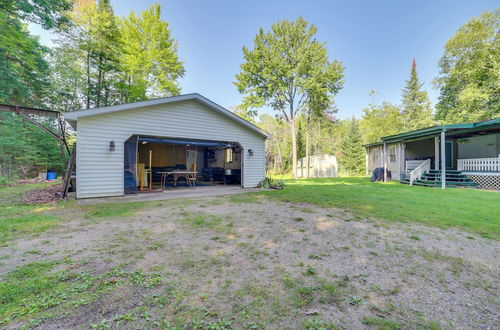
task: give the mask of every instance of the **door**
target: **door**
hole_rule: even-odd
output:
[[[186,152],[186,168],[188,171],[192,171],[196,172],[197,170],[197,150],[193,150],[189,149]]]
[[[445,141],[445,160],[446,168],[448,169],[453,168],[453,142],[451,141]]]
[[[125,194],[137,194],[137,142],[138,140],[136,136],[134,136],[124,142],[124,190]]]

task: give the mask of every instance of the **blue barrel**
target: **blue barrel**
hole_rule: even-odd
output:
[[[46,179],[49,180],[55,180],[56,178],[56,171],[52,170],[48,170],[50,171],[47,171]]]

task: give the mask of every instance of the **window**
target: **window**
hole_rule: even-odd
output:
[[[380,150],[377,148],[376,148],[372,150],[372,161],[373,163],[377,163],[379,162],[379,158]]]
[[[232,148],[228,148],[227,150],[226,148],[226,162],[229,163],[233,162],[233,150]]]
[[[396,146],[390,146],[389,149],[388,153],[389,157],[389,162],[391,163],[395,163],[397,159],[396,154]]]

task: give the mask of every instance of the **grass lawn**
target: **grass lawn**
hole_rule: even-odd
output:
[[[385,220],[407,222],[411,221],[441,227],[458,227],[468,231],[481,234],[482,236],[496,239],[500,239],[500,192],[471,189],[459,189],[455,188],[445,189],[403,185],[397,182],[383,183],[373,183],[364,177],[346,177],[343,178],[286,180],[286,189],[282,191],[273,191],[264,193],[274,198],[296,203],[311,203],[324,207],[335,207],[344,208],[357,215],[374,217]]]

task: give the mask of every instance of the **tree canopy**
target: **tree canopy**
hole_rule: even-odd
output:
[[[179,94],[180,88],[177,80],[184,75],[184,67],[177,54],[177,43],[172,37],[166,21],[160,19],[160,5],[156,4],[151,6],[138,16],[132,11],[128,17],[119,20],[123,49],[123,54],[121,58],[121,64],[126,73],[126,81],[129,91],[127,102],[132,101],[144,100],[151,97],[159,97]]]
[[[435,84],[440,90],[439,102],[436,106],[437,110],[436,118],[441,121],[449,123],[471,122],[500,117],[500,9],[489,12],[485,12],[479,16],[473,18],[459,28],[457,32],[445,45],[445,52],[439,63],[441,71],[439,77],[435,79]]]
[[[278,112],[279,117],[289,123],[292,142],[292,172],[296,176],[297,152],[297,134],[296,121],[299,114],[308,108],[324,110],[330,106],[333,98],[341,88],[343,83],[343,67],[339,61],[330,61],[325,44],[314,39],[318,28],[310,24],[301,17],[294,21],[285,20],[274,23],[269,32],[261,28],[254,40],[254,49],[243,47],[243,54],[245,62],[240,66],[241,70],[236,76],[236,85],[240,93],[244,94],[243,103],[243,108],[258,108],[268,105]]]

